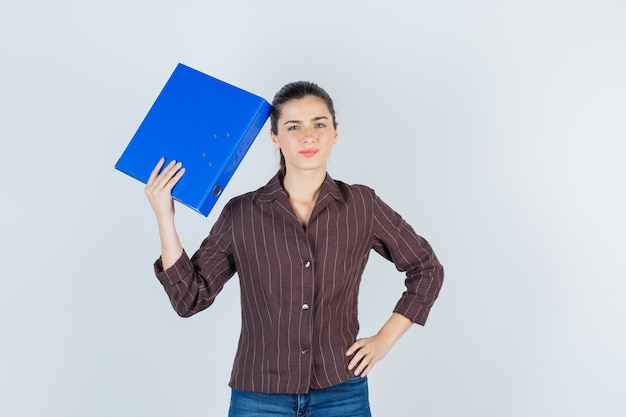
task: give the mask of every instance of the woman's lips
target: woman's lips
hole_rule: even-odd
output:
[[[314,149],[308,149],[306,150],[300,151],[300,154],[306,157],[311,157],[315,155],[318,151],[319,150]]]

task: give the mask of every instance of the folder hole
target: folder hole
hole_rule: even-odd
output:
[[[216,185],[213,190],[213,194],[215,197],[219,196],[222,190],[222,187],[220,185]]]

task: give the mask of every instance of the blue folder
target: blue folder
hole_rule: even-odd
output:
[[[184,175],[172,191],[172,197],[207,217],[269,116],[272,106],[264,99],[251,93],[179,63],[116,164],[115,168],[144,183],[148,180],[151,172],[161,157],[166,157],[166,163],[172,160],[181,161],[186,170]]]

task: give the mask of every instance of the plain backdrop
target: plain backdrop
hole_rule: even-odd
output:
[[[177,63],[183,63],[269,99],[286,82],[303,79],[319,83],[334,97],[341,134],[328,167],[332,176],[347,182],[368,184],[432,244],[446,269],[445,285],[425,327],[414,326],[370,375],[371,404],[375,416],[483,417],[626,416],[625,382],[626,212],[626,2],[615,0],[441,1],[241,1],[130,1],[2,1],[0,7],[0,136],[1,143],[0,272],[0,415],[10,417],[225,416],[231,392],[227,386],[239,331],[239,287],[234,277],[211,308],[187,320],[175,314],[151,267],[160,252],[156,225],[141,184],[112,168]],[[177,211],[179,232],[188,251],[196,249],[228,198],[264,185],[279,166],[266,125],[208,219],[179,204]],[[403,288],[403,277],[392,265],[373,253],[361,287],[360,317],[363,337],[375,333],[390,314]]]

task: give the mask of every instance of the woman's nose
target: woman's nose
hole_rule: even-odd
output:
[[[305,142],[314,140],[315,136],[314,135],[314,129],[311,127],[305,127],[303,130],[303,139]]]

